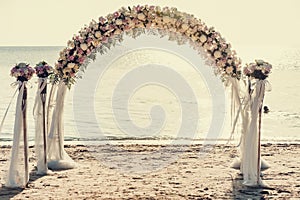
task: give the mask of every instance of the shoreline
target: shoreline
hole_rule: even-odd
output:
[[[208,140],[202,139],[146,139],[148,138],[126,139],[121,138],[119,139],[102,139],[104,140],[94,139],[84,140],[78,139],[64,140],[64,145],[83,145],[87,146],[96,145],[130,145],[134,144],[141,145],[205,145],[225,145],[238,146],[240,140],[217,139],[218,140],[212,139]],[[285,144],[298,145],[300,144],[300,140],[284,139],[268,140],[270,139],[262,139],[261,142],[262,145],[275,144]],[[0,146],[12,146],[13,140],[0,140]],[[28,140],[28,144],[31,146],[34,146],[34,140]]]
[[[61,171],[55,171],[46,176],[37,176],[35,167],[36,163],[33,146],[31,146],[29,156],[31,173],[29,187],[24,189],[9,189],[1,186],[0,193],[0,199],[22,199],[26,198],[35,199],[136,199],[144,198],[153,199],[243,199],[251,198],[256,199],[274,198],[279,199],[287,199],[300,197],[300,164],[299,160],[300,150],[300,144],[269,144],[262,144],[262,156],[272,167],[263,172],[263,180],[272,188],[268,189],[249,188],[242,185],[242,177],[239,171],[229,167],[238,154],[238,150],[235,146],[216,145],[209,151],[203,151],[203,145],[142,145],[138,144],[104,145],[65,145],[65,149],[78,166],[74,169]],[[0,161],[1,184],[4,183],[3,176],[9,161],[10,147],[0,146]]]

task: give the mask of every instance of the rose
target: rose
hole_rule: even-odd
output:
[[[74,41],[69,40],[68,43],[68,45],[72,50],[75,46]]]
[[[258,64],[256,65],[263,65],[264,63],[264,61],[259,59],[260,60],[256,60],[254,61]]]
[[[187,24],[182,24],[181,29],[184,33],[189,27]]]
[[[210,45],[207,43],[206,42],[203,46],[204,49],[206,50],[210,50]]]
[[[76,63],[68,63],[67,68],[70,69],[74,68],[75,64]]]
[[[220,51],[215,51],[214,53],[214,57],[217,59],[222,57],[222,55]]]
[[[116,29],[114,32],[115,35],[117,35],[121,34],[122,31],[120,29]]]
[[[73,61],[75,57],[75,55],[74,57],[73,55],[69,57],[68,60]]]
[[[93,40],[92,42],[93,46],[98,47],[98,46],[100,42],[97,40]]]
[[[84,51],[85,51],[89,48],[88,47],[86,43],[82,43],[81,45],[80,43],[80,48]]]
[[[78,65],[74,65],[73,69],[76,71],[78,71],[79,67]]]
[[[170,23],[171,22],[171,18],[168,16],[163,16],[163,22],[166,23]]]
[[[98,38],[102,37],[101,36],[101,32],[100,31],[96,31],[95,33],[95,37]]]
[[[228,66],[227,68],[226,66],[226,72],[227,74],[231,74],[233,71],[233,67],[232,66]]]
[[[106,20],[105,18],[101,16],[100,18],[99,16],[99,22],[102,24],[104,24]]]
[[[83,64],[85,60],[85,57],[79,57],[78,62],[80,63],[78,64]]]
[[[123,23],[124,22],[120,19],[117,19],[115,22],[116,25],[122,25]]]
[[[202,34],[199,39],[200,39],[200,42],[203,43],[207,41],[207,37],[203,34]]]
[[[191,38],[194,43],[197,39],[198,38],[194,35],[192,35]]]
[[[253,72],[247,67],[245,67],[244,69],[244,73],[245,75],[249,75]]]
[[[120,16],[119,12],[116,12],[113,14],[115,18],[119,17]]]
[[[92,25],[94,26],[92,26],[94,30],[96,30],[100,27],[99,26],[96,22],[95,24]]]
[[[145,15],[143,13],[139,13],[137,17],[139,20],[144,21],[145,19]]]
[[[266,74],[270,73],[270,72],[272,68],[272,66],[271,65],[267,65],[267,67],[266,65],[264,69],[265,73]]]
[[[131,28],[133,28],[135,25],[134,21],[130,20],[128,23],[128,26]]]

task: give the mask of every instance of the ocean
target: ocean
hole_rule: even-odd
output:
[[[83,74],[83,79],[78,81],[78,85],[83,84],[84,80],[88,82],[93,81],[94,92],[92,95],[88,88],[84,89],[73,86],[66,96],[64,117],[65,131],[65,140],[71,143],[80,143],[85,141],[98,142],[117,141],[121,142],[128,141],[132,142],[145,141],[149,143],[158,143],[162,141],[182,140],[197,141],[206,140],[212,117],[212,101],[209,90],[203,78],[194,71],[185,69],[182,65],[188,65],[173,55],[168,55],[160,51],[148,50],[133,53],[130,58],[122,56],[110,62],[107,69],[103,71],[100,78],[96,79],[91,78],[99,62],[91,63],[86,70],[87,75]],[[242,59],[244,64],[260,57],[273,65],[273,70],[268,79],[272,87],[272,91],[266,93],[264,104],[268,106],[271,111],[267,114],[263,114],[262,140],[266,142],[300,142],[300,95],[299,91],[300,83],[300,48],[242,46],[236,48],[238,56]],[[164,87],[159,84],[149,82],[128,95],[116,92],[114,87],[127,77],[123,75],[135,69],[133,65],[151,63],[154,59],[156,63],[172,66],[178,73],[188,80],[187,83],[194,84],[195,99],[186,99],[184,105],[192,105],[191,109],[198,108],[199,117],[193,120],[191,113],[195,113],[194,110],[188,110],[185,117],[191,117],[186,121],[194,124],[199,122],[195,131],[189,126],[186,135],[177,136],[183,113],[177,94],[168,87]],[[43,60],[53,65],[59,57],[59,52],[64,48],[57,46],[36,46],[32,47],[26,46],[19,47],[12,46],[10,47],[0,47],[0,119],[1,121],[16,88],[11,84],[16,80],[9,75],[10,70],[16,63],[27,62],[32,66]],[[12,103],[0,134],[0,144],[12,143],[13,135],[15,104],[15,98]],[[30,87],[28,95],[28,126],[29,140],[34,141],[34,121],[32,112],[37,86],[37,78],[33,78],[30,82]],[[225,141],[231,136],[229,102],[226,101],[226,111],[222,131],[216,138],[221,141]],[[163,119],[155,115],[156,111],[162,111],[156,105],[163,106]],[[235,135],[235,144],[240,135],[239,126]],[[96,120],[88,119],[92,111]],[[84,107],[89,101],[93,102],[89,108]],[[138,127],[145,127],[140,129],[131,128],[132,124]],[[174,88],[181,88],[175,83]],[[193,102],[196,98],[201,103]],[[171,79],[171,75],[165,79]],[[81,99],[87,99],[86,103]],[[196,79],[200,77],[201,82]],[[114,116],[117,112],[118,117]],[[95,97],[95,99],[87,100]]]

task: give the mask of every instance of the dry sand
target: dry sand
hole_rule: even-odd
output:
[[[66,146],[66,150],[78,165],[75,169],[54,172],[50,175],[44,176],[37,176],[34,166],[36,162],[34,155],[34,149],[30,147],[30,165],[31,173],[28,188],[22,189],[9,189],[2,186],[0,190],[0,199],[126,199],[298,199],[300,195],[300,144],[263,144],[262,149],[262,156],[272,167],[263,173],[263,179],[271,188],[267,189],[257,188],[250,188],[242,186],[242,177],[238,170],[231,169],[229,166],[238,153],[235,147],[220,145],[216,146],[204,153],[201,145],[184,146],[156,145],[116,145],[84,146],[80,145],[74,146]],[[1,183],[4,183],[3,176],[7,167],[10,151],[9,147],[2,146],[0,150],[0,171]]]

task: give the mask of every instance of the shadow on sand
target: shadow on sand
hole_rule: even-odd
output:
[[[2,185],[2,187],[0,189],[0,199],[3,200],[8,200],[12,198],[21,193],[22,193],[23,190],[30,189],[31,185],[31,183],[35,182],[35,181],[44,176],[45,175],[38,175],[36,174],[36,170],[33,170],[30,172],[29,181],[26,188],[12,188],[6,187]]]
[[[251,187],[243,185],[243,179],[242,174],[240,174],[232,180],[232,185],[233,199],[239,200],[249,199],[253,200],[264,199],[268,198],[269,194],[271,194],[270,190],[274,190],[273,188],[267,187],[266,188],[260,187]]]

